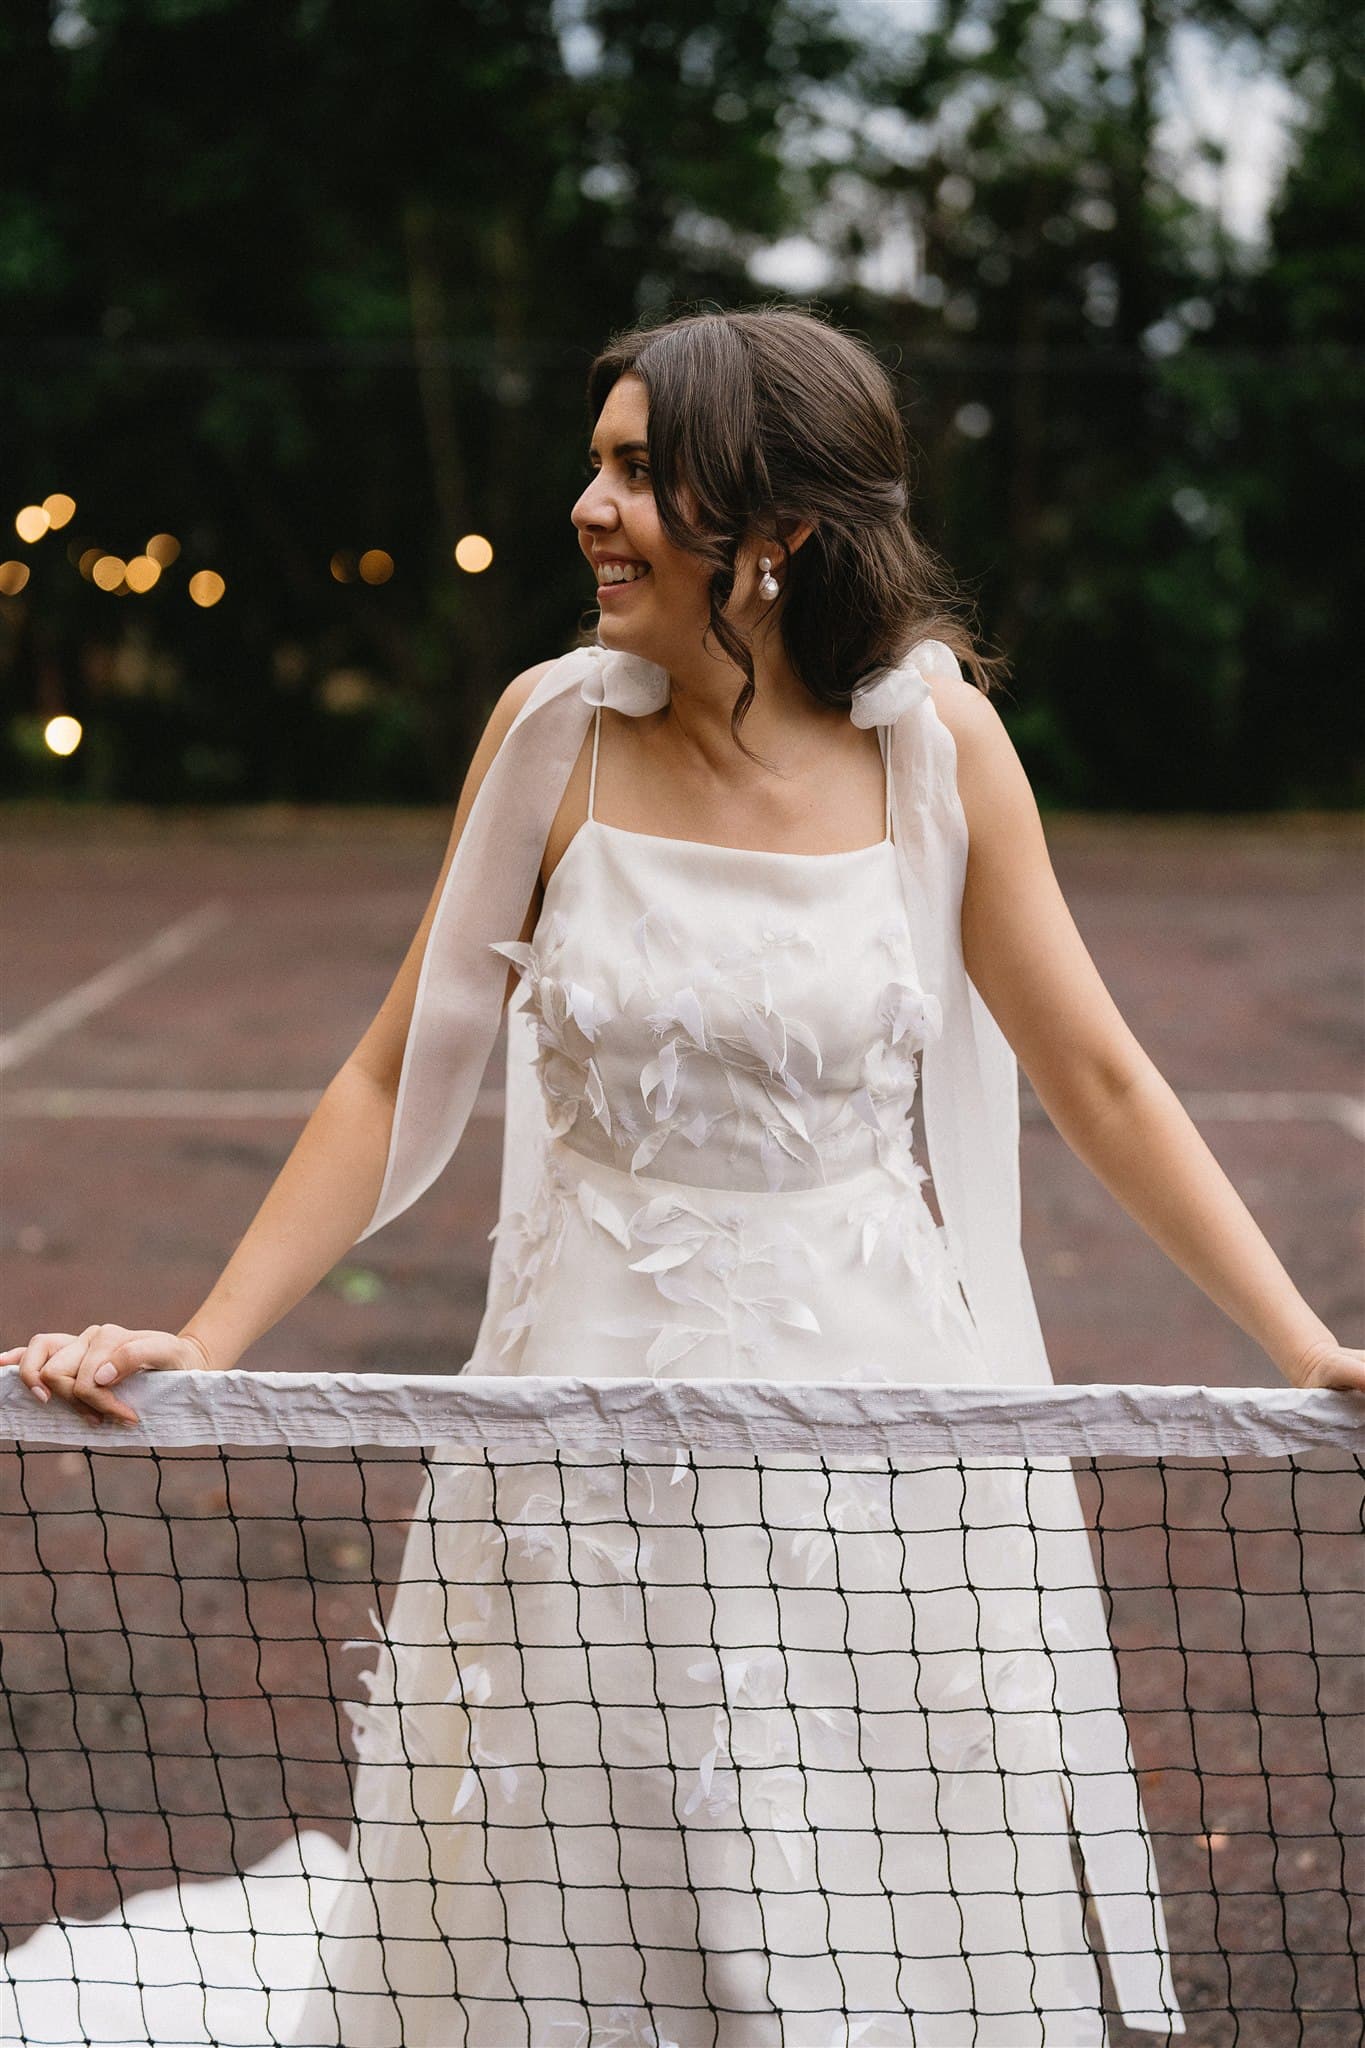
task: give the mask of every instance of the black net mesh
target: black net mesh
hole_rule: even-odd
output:
[[[318,1444],[279,1442],[159,1447],[101,1432],[76,1443],[13,1443],[0,1454],[5,1543],[3,1888],[9,1949],[0,2002],[6,2037],[27,2043],[294,2043],[782,2048],[1127,2043],[1183,2025],[1200,2046],[1343,2048],[1360,2040],[1362,1460],[1353,1448],[1258,1456],[1057,1456],[1038,1395],[1035,1450],[1010,1425],[1010,1457],[710,1450]]]

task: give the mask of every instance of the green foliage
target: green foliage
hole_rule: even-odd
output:
[[[1116,46],[1106,10],[1026,0],[946,0],[926,28],[852,0],[251,0],[86,0],[0,22],[0,278],[9,434],[3,514],[60,489],[79,501],[71,527],[10,551],[33,571],[25,591],[0,600],[0,650],[10,722],[0,719],[0,772],[17,788],[95,797],[448,800],[494,695],[516,670],[566,645],[592,596],[566,522],[582,470],[584,369],[606,334],[645,312],[758,298],[749,260],[783,235],[810,235],[831,265],[823,301],[896,364],[918,453],[918,515],[1016,668],[1006,712],[1044,801],[1173,809],[1351,801],[1360,795],[1358,660],[1345,628],[1351,534],[1365,470],[1360,27],[1344,0],[1286,0],[1271,20],[1242,0],[1176,0],[1135,13],[1139,36]],[[1265,251],[1249,260],[1165,169],[1156,129],[1175,33],[1194,27],[1280,71],[1299,93],[1302,122]],[[107,596],[73,565],[93,545],[127,558],[169,529],[183,553],[148,596]],[[923,252],[913,290],[879,271],[876,253],[896,227]],[[87,740],[68,762],[41,746],[42,719],[61,708],[82,719]],[[377,547],[394,558],[391,581],[335,580],[328,563]],[[469,530],[491,536],[497,556],[486,576],[461,575],[450,549]],[[222,604],[196,609],[187,578],[206,565],[227,578]]]

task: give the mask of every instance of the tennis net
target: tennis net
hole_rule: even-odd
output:
[[[533,2048],[941,2048],[1136,2042],[1183,2027],[1195,2048],[1344,2048],[1361,2040],[1364,1402],[1327,1393],[1146,1387],[1014,1388],[240,1373],[136,1381],[139,1430],[99,1429],[0,1380],[5,1596],[0,1665],[8,1714],[0,1871],[10,1951],[0,1977],[0,2037],[35,2044]]]

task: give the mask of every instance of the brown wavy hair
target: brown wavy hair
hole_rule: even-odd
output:
[[[767,305],[733,310],[692,312],[616,335],[591,364],[587,398],[594,422],[621,375],[639,376],[648,396],[648,452],[661,528],[671,543],[701,558],[710,568],[708,632],[745,677],[730,720],[735,737],[754,696],[754,661],[748,637],[726,616],[740,545],[757,535],[783,546],[783,535],[808,520],[814,531],[786,563],[780,632],[791,665],[817,702],[846,707],[856,684],[895,664],[919,638],[938,638],[951,648],[976,685],[988,693],[1008,671],[1004,658],[979,652],[955,579],[910,522],[909,451],[892,381],[867,344],[810,311]],[[680,499],[685,488],[695,505],[695,520],[685,517]]]

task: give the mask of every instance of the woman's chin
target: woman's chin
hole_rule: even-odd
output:
[[[597,633],[600,643],[613,651],[648,656],[648,651],[642,643],[645,637],[637,630],[632,632],[629,622],[613,614],[610,608],[604,606],[599,611]]]

